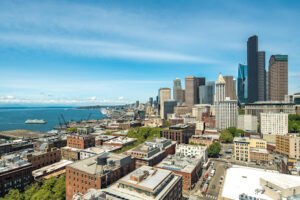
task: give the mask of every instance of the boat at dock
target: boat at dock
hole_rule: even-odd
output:
[[[25,121],[25,124],[45,124],[48,122],[42,119],[29,119]]]

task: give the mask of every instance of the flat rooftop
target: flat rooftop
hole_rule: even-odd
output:
[[[66,160],[62,160],[60,161],[55,163],[41,168],[33,171],[32,174],[35,177],[37,177],[51,173],[60,169],[62,169],[66,167],[68,165],[73,163],[73,161]]]
[[[138,169],[132,172],[126,176],[122,178],[115,184],[106,189],[102,190],[108,195],[117,196],[119,200],[119,198],[123,198],[133,200],[157,199],[162,199],[163,195],[171,189],[177,181],[179,181],[181,177],[177,175],[174,175],[171,171],[147,166],[143,166]],[[121,184],[128,186],[126,187],[130,187],[133,189],[123,188],[118,186]],[[149,192],[153,195],[146,195],[145,192]]]
[[[282,188],[286,189],[294,187],[300,187],[300,177],[290,175],[282,174],[278,173],[280,172],[261,169],[233,165],[231,168],[227,169],[222,194],[222,198],[233,199],[239,199],[239,195],[243,194],[261,199],[270,200],[272,199],[264,193],[257,191],[262,191],[263,187],[260,184],[260,179],[263,179],[269,182],[277,185]]]
[[[104,174],[107,172],[105,171],[113,170],[120,167],[120,160],[127,159],[131,160],[130,156],[128,156],[121,154],[109,153],[105,152],[103,153],[86,159],[80,160],[70,165],[69,166],[73,168],[93,175],[98,174]],[[102,165],[97,163],[97,158],[100,156],[107,157],[107,163]],[[110,163],[112,164],[107,164]]]
[[[201,164],[201,158],[197,158],[185,157],[177,155],[170,155],[157,165],[157,167],[173,171],[175,171],[187,173],[192,173],[194,169],[195,169],[197,165]]]

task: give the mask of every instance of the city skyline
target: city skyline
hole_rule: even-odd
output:
[[[127,2],[117,1],[109,2],[81,1],[62,1],[58,4],[53,1],[1,1],[0,6],[0,105],[9,105],[19,103],[72,105],[111,104],[133,103],[137,100],[147,101],[150,96],[155,97],[159,88],[164,87],[172,88],[173,80],[179,77],[185,89],[184,81],[186,76],[206,77],[206,81],[215,81],[220,71],[224,76],[231,75],[237,79],[239,63],[247,64],[247,38],[256,34],[259,38],[259,49],[266,52],[266,68],[268,71],[268,60],[272,54],[285,54],[289,56],[289,94],[300,91],[299,72],[300,56],[296,53],[300,51],[297,22],[300,16],[296,9],[300,6],[299,2],[287,3],[283,1],[244,1],[229,5],[220,1],[214,1],[203,3],[195,1],[184,2],[178,1]],[[271,9],[272,13],[266,14],[265,9]],[[278,31],[278,23],[282,27]]]

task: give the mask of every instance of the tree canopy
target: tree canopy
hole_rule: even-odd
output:
[[[294,114],[290,114],[289,117],[288,125],[288,129],[290,133],[300,133],[300,115]]]
[[[38,185],[39,184],[35,183],[25,188],[25,191],[21,193],[21,192],[16,189],[11,189],[8,194],[7,194],[2,198],[0,198],[0,200],[64,200],[65,198],[65,176],[61,176],[58,178],[53,178],[43,181],[42,184]]]
[[[219,142],[215,142],[211,144],[208,148],[208,156],[211,157],[218,157],[219,154],[221,150],[221,144]]]
[[[244,135],[244,131],[240,129],[238,129],[235,127],[230,127],[221,131],[220,140],[222,142],[227,143],[231,143],[233,142],[233,138],[236,137],[242,136]]]

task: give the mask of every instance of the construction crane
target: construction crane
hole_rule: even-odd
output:
[[[89,113],[89,114],[86,121],[88,121],[90,118],[92,114],[93,113]]]
[[[68,124],[65,119],[62,113],[61,116],[61,117],[64,123],[64,124],[66,127],[67,129],[69,127]]]

